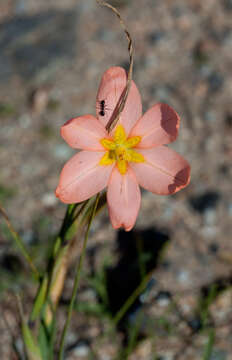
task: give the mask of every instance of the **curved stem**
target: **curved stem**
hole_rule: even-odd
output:
[[[131,84],[132,79],[133,65],[134,62],[133,49],[132,39],[130,34],[120,14],[120,13],[115,7],[108,3],[102,0],[96,0],[99,5],[104,6],[108,8],[118,17],[120,24],[126,35],[128,41],[129,63],[129,69],[127,79],[127,83],[125,88],[114,111],[113,116],[111,117],[106,125],[106,131],[111,132],[114,127],[115,127],[124,108],[129,92]]]
[[[76,271],[73,289],[70,303],[68,311],[67,319],[62,333],[60,349],[58,358],[59,360],[63,360],[64,352],[64,348],[67,331],[70,324],[71,317],[75,300],[79,284],[80,277],[84,258],[85,256],[86,249],[89,232],[93,219],[95,215],[100,195],[98,194],[96,198],[87,228],[81,253],[80,259],[76,269]]]

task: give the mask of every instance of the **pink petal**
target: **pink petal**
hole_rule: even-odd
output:
[[[119,67],[111,67],[103,74],[99,88],[97,96],[96,110],[97,116],[104,126],[106,126],[112,116],[116,106],[118,103],[126,86],[127,78],[126,72],[123,68]],[[128,135],[137,120],[142,116],[142,107],[141,98],[138,90],[134,82],[132,80],[131,86],[125,106],[120,118],[120,122],[124,127]],[[101,102],[103,99],[105,101],[104,110],[105,115],[103,116],[100,115],[101,109]]]
[[[136,150],[143,155],[145,159],[145,163],[130,163],[130,165],[134,171],[139,184],[146,189],[156,194],[165,195],[171,194],[176,192],[188,185],[190,178],[190,166],[186,160],[181,156],[173,150],[165,146],[161,146],[154,148],[150,149]]]
[[[86,116],[81,116],[70,120],[65,123],[61,128],[61,134],[65,141],[72,147],[78,149],[90,150],[101,151],[105,150],[104,148],[100,143],[100,139],[107,137],[107,132],[104,127],[98,119],[91,115],[84,115]]]
[[[130,136],[142,136],[142,141],[138,144],[138,148],[150,148],[159,145],[167,144],[175,140],[178,134],[179,123],[180,119],[177,113],[170,107],[166,104],[158,103],[148,110],[136,124],[131,133]]]
[[[133,171],[129,168],[125,175],[121,175],[116,166],[112,172],[109,182],[107,194],[107,198],[109,213],[112,225],[116,229],[120,227],[124,227],[127,232],[134,226],[138,213],[140,206],[141,200],[141,196],[139,187]]]
[[[102,157],[102,152],[97,152],[81,151],[73,156],[65,165],[61,173],[60,178],[59,184],[56,190],[56,195],[62,202],[67,203],[74,203],[81,202],[91,197],[105,188],[107,184],[114,165],[104,166],[99,165],[99,162]]]

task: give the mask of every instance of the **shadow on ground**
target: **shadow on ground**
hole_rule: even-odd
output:
[[[166,245],[167,245],[170,240],[168,232],[164,231],[164,232],[154,228],[150,228],[142,231],[133,231],[129,232],[119,231],[117,238],[117,251],[119,255],[118,263],[113,267],[109,267],[106,271],[106,281],[109,303],[109,310],[113,316],[117,313],[129,297],[141,283],[141,282],[146,275],[156,268]],[[122,319],[119,324],[119,328],[123,328],[124,321],[142,305],[141,298],[139,296],[132,306],[128,310]],[[152,285],[150,281],[150,285],[148,282],[148,287]],[[152,281],[154,284],[155,280]]]

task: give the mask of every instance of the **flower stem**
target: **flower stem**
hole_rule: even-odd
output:
[[[71,317],[75,300],[78,288],[83,262],[85,255],[88,237],[89,236],[89,232],[93,219],[95,215],[99,199],[99,193],[96,198],[95,203],[93,206],[93,209],[90,217],[85,236],[83,245],[79,262],[77,266],[76,271],[73,289],[70,303],[68,311],[67,319],[62,333],[61,342],[58,360],[63,360],[64,356],[64,348],[67,331],[70,324]]]
[[[39,281],[40,275],[31,258],[29,254],[26,249],[25,245],[24,245],[22,240],[18,233],[15,231],[10,221],[10,220],[3,207],[0,204],[0,212],[2,215],[11,234],[14,240],[21,252],[31,269],[37,281],[38,279]]]

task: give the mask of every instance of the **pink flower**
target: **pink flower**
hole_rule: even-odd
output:
[[[61,127],[61,134],[65,141],[73,148],[82,150],[73,156],[65,165],[61,173],[59,184],[56,190],[56,195],[63,203],[75,203],[84,201],[101,191],[107,186],[107,201],[111,223],[114,228],[124,227],[126,231],[131,230],[135,223],[140,206],[141,196],[139,185],[155,194],[166,195],[172,194],[187,186],[190,180],[190,167],[187,161],[173,150],[164,145],[174,141],[177,137],[180,119],[176,112],[168,105],[159,103],[151,107],[142,117],[142,106],[139,92],[134,82],[132,81],[128,97],[119,121],[110,134],[106,131],[105,127],[110,119],[126,85],[127,77],[125,70],[119,67],[111,67],[103,75],[98,92],[96,108],[97,118],[91,115],[85,115],[70,120]]]

